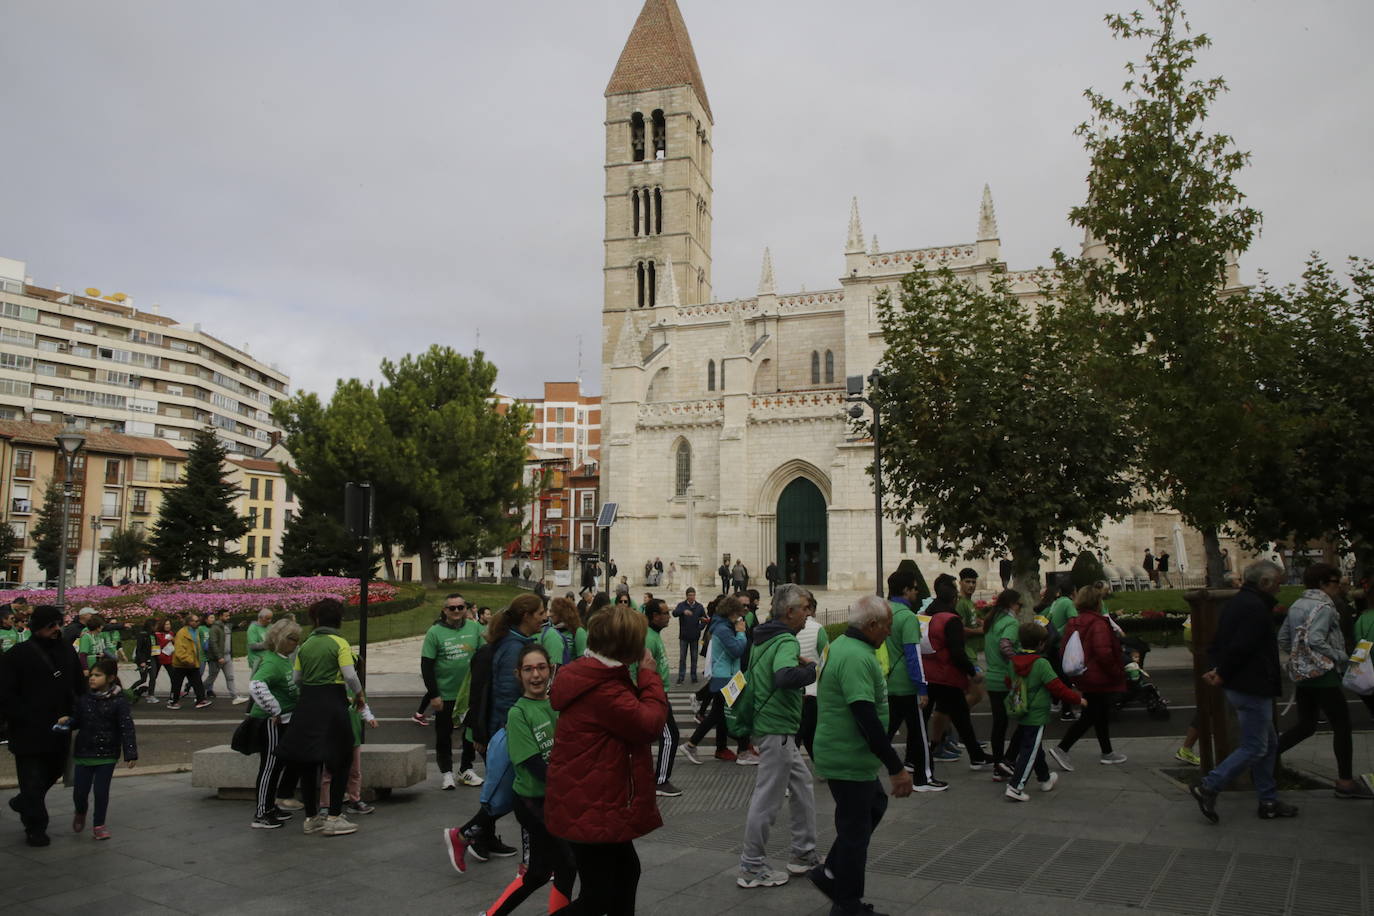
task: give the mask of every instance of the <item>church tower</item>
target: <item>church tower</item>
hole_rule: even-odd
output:
[[[674,288],[682,305],[711,301],[711,155],[712,115],[693,47],[676,0],[646,0],[606,88],[605,243],[603,324],[603,364],[610,366],[640,341],[620,341],[622,330],[631,326],[641,335],[652,320],[653,309],[670,306]],[[628,322],[624,311],[637,312]]]

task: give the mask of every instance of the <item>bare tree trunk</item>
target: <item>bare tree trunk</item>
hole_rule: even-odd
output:
[[[381,544],[387,581],[395,581],[397,578],[393,554],[392,544],[387,539],[383,538]]]
[[[1029,620],[1029,609],[1035,605],[1042,591],[1040,572],[1040,547],[1035,544],[1022,544],[1012,546],[1013,586],[1021,595],[1023,610],[1022,620]]]
[[[438,581],[435,546],[433,542],[425,541],[419,545],[418,554],[420,561],[420,573],[421,583],[427,588],[437,587]]]
[[[1216,528],[1202,530],[1206,561],[1205,566],[1207,587],[1214,588],[1223,588],[1228,587],[1221,550],[1219,535]]]

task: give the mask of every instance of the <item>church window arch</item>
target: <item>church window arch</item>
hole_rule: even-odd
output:
[[[637,303],[639,307],[643,307],[646,301],[645,290],[645,283],[646,277],[645,262],[641,261],[636,265],[637,285]]]
[[[676,447],[674,456],[675,468],[675,496],[681,497],[686,495],[691,483],[691,472],[692,458],[690,444],[684,439],[680,439]]]
[[[697,275],[697,286],[698,302],[705,302],[705,289],[704,268],[698,268]]]
[[[723,392],[725,389],[725,376],[726,362],[724,358],[720,362],[720,371],[719,376],[720,388]]]
[[[716,387],[716,370],[714,360],[708,360],[707,380],[708,386],[708,391],[715,391]]]
[[[810,372],[811,384],[820,384],[820,355],[818,351],[812,351],[810,359]]]
[[[662,234],[663,228],[663,197],[661,188],[655,188],[653,194],[654,234]]]
[[[660,160],[666,158],[666,119],[664,113],[661,109],[655,109],[651,115],[652,125],[652,138],[654,153],[654,158]]]
[[[835,361],[833,351],[827,350],[824,357],[825,365],[825,383],[833,383],[835,379]]]
[[[632,190],[631,195],[633,235],[639,236],[641,227],[641,205],[640,192],[637,188]]]
[[[657,287],[655,262],[651,260],[647,262],[647,291],[648,307],[656,307],[656,289]]]
[[[630,141],[633,162],[643,161],[645,157],[645,118],[641,112],[634,112],[630,120]]]

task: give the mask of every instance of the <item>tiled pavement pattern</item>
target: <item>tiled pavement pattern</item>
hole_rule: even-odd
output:
[[[1119,768],[1098,766],[1087,743],[1076,749],[1077,772],[1063,775],[1055,793],[1033,792],[1029,804],[1009,804],[985,775],[946,765],[941,772],[954,786],[946,793],[893,801],[871,848],[867,895],[882,913],[1163,914],[1371,916],[1374,803],[1337,800],[1327,790],[1287,795],[1303,812],[1293,821],[1260,822],[1250,794],[1225,793],[1220,826],[1206,825],[1183,790],[1157,771],[1171,762],[1172,740],[1141,738],[1118,742],[1132,760]],[[0,808],[0,912],[9,913],[184,913],[477,914],[490,903],[516,871],[512,858],[472,864],[465,876],[452,872],[441,849],[441,828],[466,820],[476,802],[476,791],[438,792],[436,781],[383,802],[350,838],[304,837],[298,818],[281,831],[251,830],[249,804],[211,799],[183,774],[116,779],[109,823],[114,839],[98,843],[69,831],[70,795],[59,789],[51,794],[53,846],[28,849],[9,809]],[[674,778],[686,794],[662,802],[666,826],[637,844],[644,867],[638,911],[655,916],[741,912],[826,913],[825,901],[801,878],[781,888],[741,890],[733,882],[753,770],[712,761],[698,767],[681,760]],[[1308,772],[1330,775],[1330,746],[1321,733],[1289,759]],[[817,784],[821,848],[830,842],[832,807],[824,784]],[[1374,771],[1374,734],[1356,734],[1357,767]],[[770,844],[774,864],[781,867],[787,846],[784,814]],[[532,914],[544,911],[542,892],[521,909]],[[500,825],[507,841],[516,842],[517,827],[507,819]]]

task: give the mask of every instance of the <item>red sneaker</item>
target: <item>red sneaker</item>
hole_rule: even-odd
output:
[[[458,828],[449,828],[444,830],[444,844],[450,862],[458,873],[465,873],[467,868],[465,857],[468,844]]]
[[[737,756],[735,752],[728,749],[715,751],[714,757],[719,760],[727,762],[733,762],[737,760]]]

